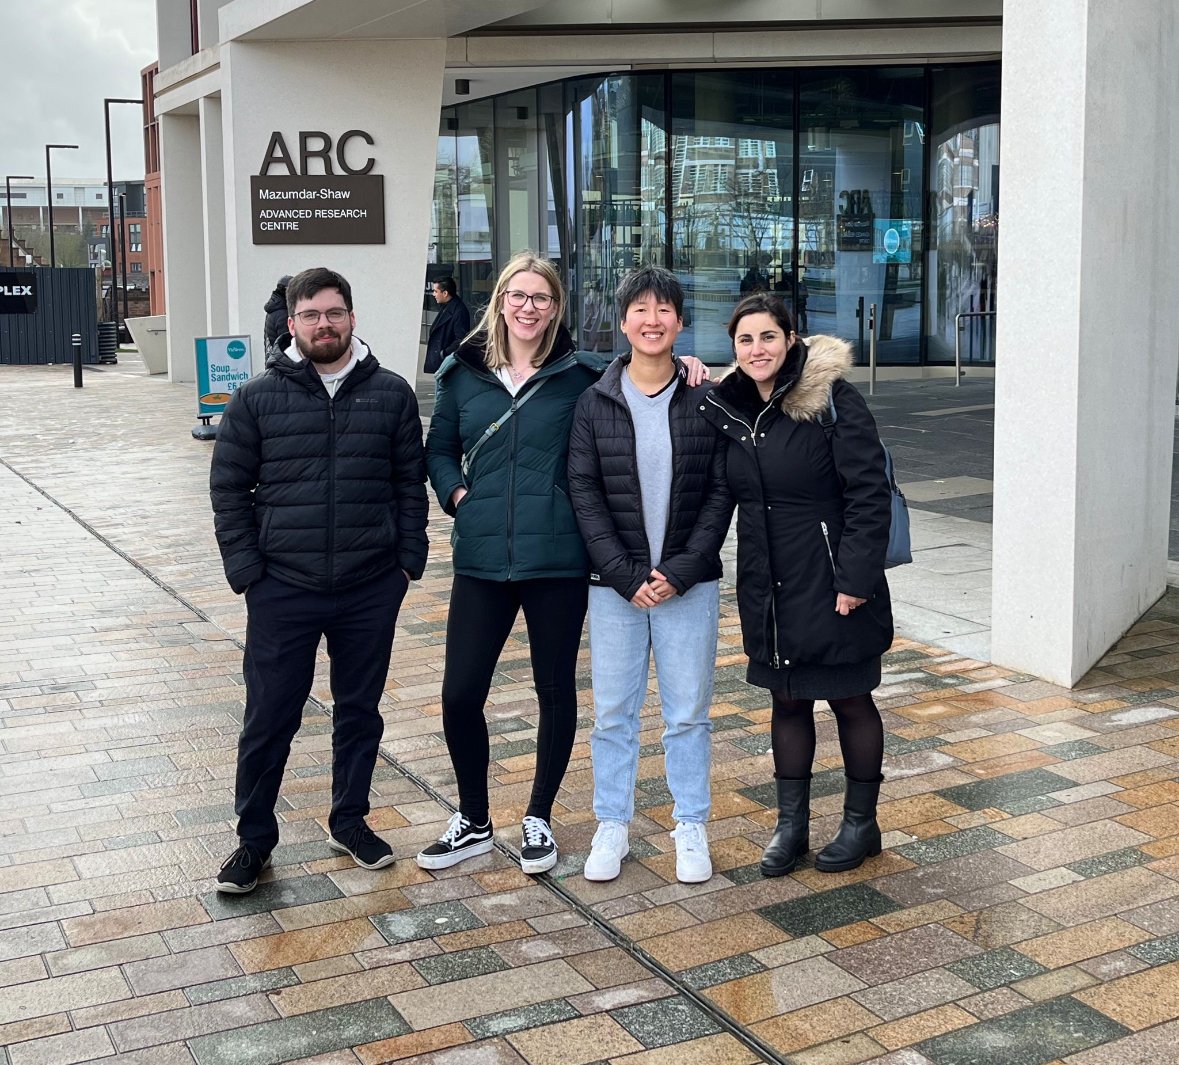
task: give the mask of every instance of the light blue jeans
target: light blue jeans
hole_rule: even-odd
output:
[[[589,630],[596,723],[590,738],[595,787],[593,808],[597,819],[629,823],[633,816],[639,747],[640,713],[646,696],[650,655],[654,654],[664,728],[662,736],[668,785],[674,799],[674,818],[682,822],[706,822],[710,811],[711,724],[709,714],[713,686],[718,634],[719,586],[711,580],[651,609],[639,609],[609,587],[589,587]]]

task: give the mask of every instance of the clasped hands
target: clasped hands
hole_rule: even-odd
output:
[[[631,603],[641,609],[645,609],[657,606],[676,595],[677,591],[667,578],[658,569],[652,569],[650,576],[640,587],[631,599]]]

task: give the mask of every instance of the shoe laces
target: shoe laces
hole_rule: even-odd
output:
[[[676,839],[677,849],[687,852],[698,852],[707,850],[707,841],[703,825],[698,823],[678,823],[676,829],[670,834]]]
[[[532,816],[525,816],[522,823],[522,834],[525,847],[543,847],[552,845],[553,837],[550,826],[544,819]]]
[[[370,828],[363,823],[345,833],[341,841],[351,849],[354,850],[362,843],[370,843],[377,842],[377,838]]]
[[[243,844],[227,859],[222,868],[224,871],[237,867],[248,869],[254,861],[261,865],[261,855],[248,845]]]
[[[617,848],[625,839],[627,832],[626,826],[620,822],[610,821],[602,821],[596,831],[591,844],[591,849],[600,845],[611,848]]]
[[[438,840],[453,846],[465,830],[471,826],[471,822],[460,812],[456,812],[449,820],[447,828]]]

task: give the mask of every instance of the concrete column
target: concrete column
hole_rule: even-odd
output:
[[[255,370],[262,369],[262,307],[278,276],[321,264],[340,271],[352,285],[358,335],[370,345],[380,362],[413,382],[416,374],[446,41],[417,39],[280,43],[236,41],[220,46],[228,261],[229,332],[248,332],[254,337]],[[279,130],[297,160],[300,131],[324,131],[334,139],[350,129],[364,130],[373,136],[374,172],[385,176],[385,243],[381,245],[253,245],[250,210],[250,176],[259,173],[272,133]],[[313,173],[323,173],[315,160]]]
[[[221,97],[203,97],[198,101],[201,139],[201,171],[202,193],[205,211],[204,224],[204,287],[207,317],[206,335],[227,335],[229,327],[225,217],[224,159]]]
[[[169,377],[173,382],[196,382],[194,337],[207,335],[207,316],[205,296],[204,227],[201,173],[201,144],[200,121],[196,115],[167,113],[159,116],[161,161],[166,319]]]
[[[1023,0],[1004,9],[1001,238],[999,242],[992,659],[1067,686],[1077,681],[1165,589],[1177,362],[1175,306],[1179,288],[1179,214],[1167,208],[1167,178],[1179,168],[1179,82],[1172,59],[1179,44],[1179,11],[1172,0],[1142,0],[1132,5],[1112,5],[1099,0]]]

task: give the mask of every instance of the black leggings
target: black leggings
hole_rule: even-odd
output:
[[[852,779],[864,782],[874,782],[880,780],[883,751],[883,728],[879,712],[872,699],[871,693],[848,698],[827,700],[836,718],[845,774]],[[776,776],[785,779],[801,779],[810,777],[816,747],[816,737],[813,713],[814,701],[784,698],[782,693],[772,692],[771,737]]]
[[[552,806],[569,761],[576,730],[576,663],[587,606],[588,588],[586,578],[544,578],[505,582],[455,575],[449,608],[442,699],[444,733],[457,780],[461,812],[476,824],[484,824],[489,817],[488,800],[489,741],[484,709],[497,663],[521,607],[526,620],[539,714],[535,778],[527,814],[551,821]]]

